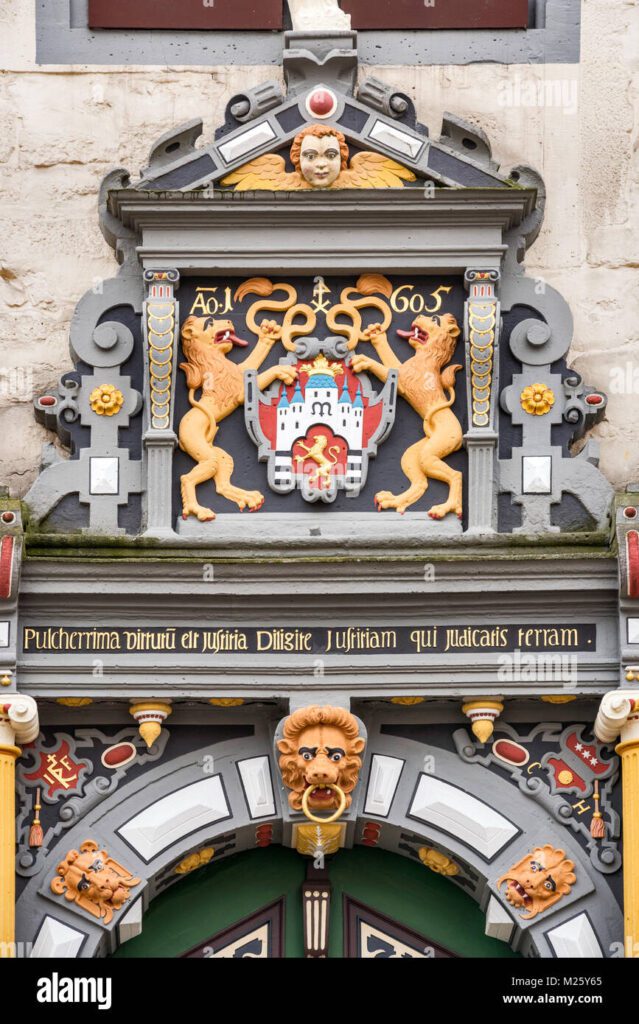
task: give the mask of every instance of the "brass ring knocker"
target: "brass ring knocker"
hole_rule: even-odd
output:
[[[327,818],[321,818],[313,814],[308,807],[308,801],[313,787],[309,787],[304,790],[302,801],[302,809],[306,817],[311,821],[318,824],[328,824],[334,822],[340,818],[346,807],[346,795],[342,789],[335,784],[327,784],[323,786],[340,795],[340,804],[338,808],[332,815]]]

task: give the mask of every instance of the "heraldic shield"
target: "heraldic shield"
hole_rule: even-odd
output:
[[[268,462],[269,486],[278,493],[289,493],[297,488],[307,502],[333,502],[341,489],[353,496],[358,495],[366,482],[369,458],[376,455],[378,446],[386,439],[394,423],[397,393],[397,371],[391,371],[382,390],[376,394],[366,373],[354,373],[351,364],[352,354],[344,337],[331,336],[322,340],[315,338],[297,339],[294,352],[283,362],[296,368],[297,374],[293,384],[276,381],[263,393],[257,387],[257,371],[248,371],[245,376],[245,416],[248,432],[258,447],[258,460]]]

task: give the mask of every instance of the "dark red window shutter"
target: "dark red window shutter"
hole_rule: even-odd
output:
[[[353,29],[473,29],[526,28],[528,24],[528,0],[435,0],[430,6],[423,0],[341,0],[340,5],[345,12],[351,13]]]
[[[207,5],[206,0],[89,0],[89,27],[96,29],[211,29],[281,29],[283,24],[283,0],[215,0]]]

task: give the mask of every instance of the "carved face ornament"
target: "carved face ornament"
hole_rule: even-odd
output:
[[[210,316],[201,318],[189,316],[182,327],[183,337],[197,331],[202,338],[225,354],[231,351],[234,345],[245,347],[249,343],[236,335],[233,323],[230,319],[224,320],[218,320]]]
[[[342,161],[339,141],[336,136],[330,135],[319,137],[312,135],[308,135],[302,139],[300,154],[300,171],[305,180],[315,188],[329,188],[337,179],[342,168]]]
[[[454,337],[458,336],[460,332],[455,318],[448,313],[441,317],[429,317],[422,315],[416,317],[408,331],[398,329],[397,334],[408,341],[411,346],[416,350],[427,344],[429,340],[442,335],[449,334]]]
[[[309,806],[316,808],[332,808],[335,804],[335,793],[327,788],[327,784],[337,785],[340,775],[340,765],[346,754],[343,744],[343,738],[336,729],[324,725],[303,731],[299,738],[300,745],[297,752],[303,774],[305,786],[310,789]]]
[[[66,899],[75,903],[96,917],[104,917],[105,923],[109,923],[113,916],[113,911],[120,909],[129,898],[129,889],[139,883],[140,879],[133,877],[127,869],[111,858],[105,850],[98,850],[98,844],[89,839],[80,846],[80,851],[71,850],[57,868],[57,875],[51,880],[51,890],[58,895],[64,894]]]
[[[574,863],[566,858],[563,850],[555,849],[548,843],[543,847],[536,848],[498,880],[498,888],[507,883],[505,895],[508,902],[514,907],[526,911],[520,916],[529,920],[547,909],[565,895],[569,894],[577,876],[573,873]]]
[[[277,743],[281,755],[279,763],[284,785],[290,790],[289,803],[292,809],[301,810],[304,802],[312,810],[336,811],[345,795],[344,807],[351,804],[350,792],[355,788],[361,766],[360,754],[365,747],[365,740],[357,735],[357,723],[353,716],[341,709],[310,707],[296,712],[288,718],[284,728],[284,738]]]

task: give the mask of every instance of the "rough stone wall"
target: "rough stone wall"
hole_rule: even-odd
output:
[[[103,174],[119,165],[135,173],[144,165],[151,143],[167,129],[193,116],[204,117],[206,138],[220,122],[228,99],[242,88],[273,77],[272,66],[199,68],[36,66],[34,4],[23,0],[3,0],[0,18],[0,478],[16,497],[24,494],[38,471],[41,444],[51,436],[32,419],[31,396],[55,385],[61,371],[68,366],[68,326],[76,301],[102,277],[113,276],[117,266],[97,226],[97,192]],[[639,102],[639,20],[635,3],[622,0],[584,0],[581,65],[476,65],[424,68],[379,66],[374,73],[414,96],[420,119],[438,135],[444,109],[482,125],[492,141],[494,156],[506,167],[528,162],[542,171],[548,190],[546,218],[541,236],[528,256],[529,273],[563,291],[576,317],[571,363],[591,383],[609,394],[608,419],[595,431],[601,442],[601,468],[618,489],[639,478],[639,292],[637,276],[639,224],[637,143]]]

